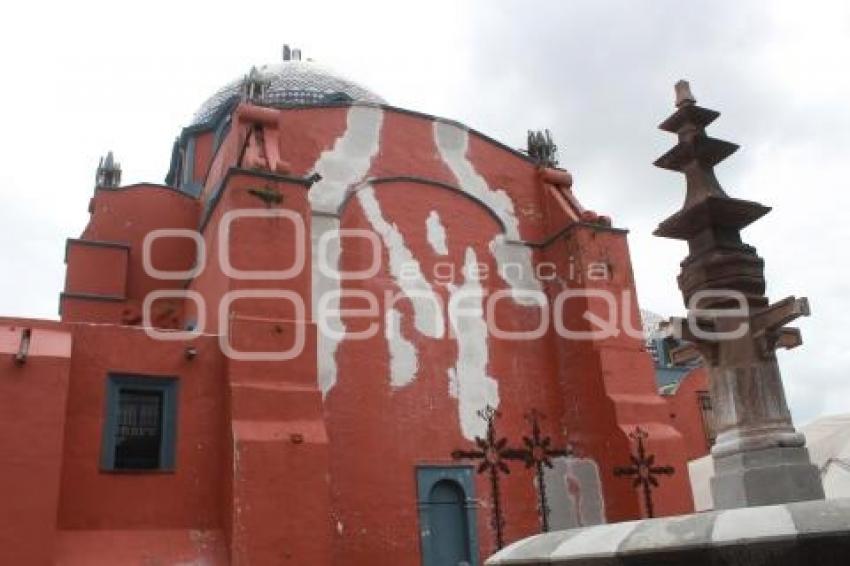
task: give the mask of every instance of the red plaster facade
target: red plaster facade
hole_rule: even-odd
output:
[[[623,330],[641,327],[625,232],[577,204],[568,172],[549,168],[463,126],[388,106],[348,103],[278,108],[243,102],[185,130],[176,147],[170,184],[96,188],[89,223],[80,237],[67,242],[67,282],[60,300],[61,322],[0,318],[0,433],[3,512],[0,516],[0,564],[168,564],[206,560],[209,564],[421,565],[423,530],[416,471],[423,466],[468,467],[470,463],[451,459],[453,449],[471,449],[485,429],[474,413],[489,404],[499,408],[498,433],[517,446],[530,429],[523,415],[534,408],[546,414],[542,429],[556,447],[572,443],[586,473],[549,484],[551,502],[560,494],[574,505],[565,526],[637,518],[643,514],[640,495],[612,469],[629,462],[629,432],[638,425],[650,432],[649,451],[677,469],[653,495],[658,515],[692,512],[687,469],[690,417],[700,418],[696,406],[675,407],[657,394],[653,364],[640,336]],[[107,381],[113,373],[178,379],[173,470],[105,471],[100,463],[108,410]],[[506,543],[540,531],[534,470],[512,461],[500,482]],[[317,239],[340,228],[375,233],[374,243],[362,237],[342,237],[336,267],[345,272],[369,269],[377,249],[377,272],[368,278],[337,281],[317,273]],[[473,470],[475,565],[495,550],[488,477]],[[327,341],[316,307],[329,285],[350,294],[340,299],[345,338]],[[145,238],[161,229],[196,231],[203,246],[184,235],[149,240],[150,263],[163,273],[192,270],[204,249],[203,269],[172,280],[154,276],[144,265]],[[572,331],[592,331],[586,311],[611,320],[604,294],[616,297],[613,336],[577,339],[558,331],[555,322]],[[459,314],[450,302],[463,288],[480,288],[483,297],[503,293],[490,312]],[[236,270],[283,270],[303,264],[285,279],[238,279],[218,258],[224,244]],[[294,351],[286,360],[253,360],[225,354],[222,343],[242,353]],[[512,268],[546,303],[528,305],[510,294],[524,285],[512,280]],[[516,332],[536,329],[546,320],[550,324],[536,336],[519,340],[496,336],[492,328]],[[436,303],[416,304],[399,257],[415,283]],[[235,210],[271,217],[237,219],[220,234]],[[389,311],[397,316],[398,335],[387,337]],[[590,296],[557,300],[566,291],[590,290]],[[256,292],[287,293],[283,298],[258,297]],[[444,334],[423,329],[441,321]],[[352,337],[377,327],[371,338]],[[152,291],[168,294],[151,302]]]

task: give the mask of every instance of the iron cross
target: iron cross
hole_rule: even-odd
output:
[[[531,435],[523,437],[524,448],[514,451],[507,457],[514,460],[517,455],[525,462],[526,468],[535,468],[538,486],[538,507],[540,515],[542,531],[549,532],[548,514],[549,510],[544,479],[544,467],[553,468],[551,457],[565,457],[572,454],[571,447],[559,449],[551,448],[551,438],[542,436],[539,421],[546,417],[535,408],[524,416],[531,425]]]
[[[673,467],[668,465],[660,466],[655,466],[655,455],[646,455],[645,442],[649,434],[638,426],[633,432],[629,433],[629,437],[635,441],[637,454],[630,455],[632,466],[614,467],[614,475],[620,477],[634,477],[633,486],[642,488],[646,512],[649,518],[655,517],[652,498],[652,488],[660,487],[656,475],[673,475],[675,471]]]
[[[500,474],[509,474],[510,471],[505,461],[511,459],[519,459],[517,451],[507,447],[507,439],[503,437],[498,439],[495,427],[495,419],[501,416],[496,409],[488,405],[482,410],[478,411],[478,415],[487,423],[486,438],[474,437],[478,450],[453,450],[452,455],[453,459],[479,460],[481,461],[477,468],[477,473],[489,472],[489,478],[491,486],[491,525],[496,535],[496,544],[498,549],[503,548],[503,531],[505,523],[502,513],[499,484]]]

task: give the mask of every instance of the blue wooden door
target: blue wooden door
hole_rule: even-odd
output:
[[[470,493],[472,486],[470,469],[463,467],[434,467],[422,467],[418,471],[421,540],[422,544],[422,566],[475,566],[477,562],[477,548],[474,524],[475,514],[475,503]]]
[[[470,551],[468,537],[468,529],[464,505],[465,499],[462,488],[455,482],[451,480],[441,480],[434,485],[429,496],[431,543],[434,553],[434,566],[456,566],[463,563],[470,563]]]

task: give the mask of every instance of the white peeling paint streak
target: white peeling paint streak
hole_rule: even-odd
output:
[[[474,250],[468,247],[466,250],[463,270],[464,282],[453,291],[449,309],[449,319],[457,339],[458,357],[455,367],[449,370],[449,392],[458,399],[459,419],[463,436],[472,441],[476,436],[484,437],[486,433],[484,421],[478,417],[477,412],[489,405],[497,409],[499,403],[498,382],[486,373],[489,358],[488,345],[488,330],[483,307],[484,295],[477,268],[478,260]]]
[[[320,175],[321,179],[312,186],[308,196],[313,211],[337,214],[348,190],[353,184],[363,179],[368,172],[372,160],[379,150],[380,133],[383,120],[383,110],[379,107],[354,105],[350,107],[347,116],[347,128],[343,135],[337,139],[332,149],[322,153],[311,171]]]
[[[430,245],[436,254],[441,255],[448,255],[447,238],[446,231],[439,214],[436,210],[432,210],[429,215],[426,221],[427,238]]]
[[[311,170],[322,178],[311,186],[308,196],[312,211],[311,239],[312,243],[312,274],[313,320],[319,320],[318,301],[326,293],[340,290],[340,282],[337,278],[327,277],[318,268],[318,244],[323,234],[339,230],[338,211],[351,187],[363,180],[368,173],[372,160],[378,152],[384,112],[378,107],[354,105],[348,109],[346,130],[335,142],[333,148],[321,154]],[[318,359],[318,384],[324,396],[336,383],[338,370],[335,357],[339,344],[338,339],[320,331],[317,339]],[[338,239],[332,238],[327,250],[327,262],[333,270],[338,270],[340,252]],[[329,312],[324,318],[330,328],[339,331],[345,330],[340,316],[331,316]],[[338,300],[328,306],[338,313]]]
[[[507,237],[514,240],[519,240],[518,222],[514,212],[514,204],[506,192],[502,190],[491,190],[482,176],[478,174],[473,165],[467,158],[468,144],[468,131],[455,124],[441,121],[433,121],[434,134],[437,147],[442,159],[450,169],[456,178],[459,186],[463,191],[481,201],[499,217],[504,225]]]
[[[385,315],[386,324],[385,335],[389,347],[390,365],[390,383],[392,387],[402,387],[409,384],[415,378],[418,367],[418,362],[416,349],[410,341],[403,337],[401,329],[401,313],[396,309],[391,307],[386,310]]]
[[[319,331],[317,337],[317,357],[318,383],[324,397],[336,383],[338,370],[335,355],[340,342],[339,338],[345,327],[339,314],[340,302],[336,293],[341,289],[339,279],[324,275],[318,268],[318,242],[324,233],[339,230],[339,218],[313,214],[312,219],[311,237],[312,243],[312,303],[313,321],[319,321],[321,316],[329,329],[333,330],[334,334]],[[336,269],[339,269],[340,247],[338,238],[333,238],[327,243],[326,254],[327,262]],[[318,313],[319,298],[323,296],[332,297],[327,303],[328,313]]]
[[[357,192],[357,198],[372,228],[380,235],[389,255],[389,270],[399,287],[412,302],[414,313],[414,325],[421,334],[434,338],[442,338],[445,328],[441,301],[423,275],[420,264],[405,243],[404,238],[397,226],[388,222],[384,217],[372,186],[368,185]]]
[[[503,234],[498,234],[491,240],[489,247],[496,261],[499,273],[509,286],[512,292],[511,296],[519,304],[529,307],[540,306],[540,301],[528,294],[533,292],[540,293],[542,289],[541,285],[535,274],[533,263],[532,249],[521,243],[507,240]]]
[[[496,236],[490,244],[491,251],[496,259],[499,272],[513,291],[512,296],[517,303],[527,306],[539,306],[539,302],[516,291],[541,291],[542,287],[534,274],[532,251],[528,246],[520,243],[519,222],[515,213],[514,203],[504,190],[492,190],[467,157],[469,135],[467,130],[455,124],[436,120],[433,124],[435,142],[442,159],[453,173],[461,190],[480,201],[492,211],[502,222],[505,232]]]

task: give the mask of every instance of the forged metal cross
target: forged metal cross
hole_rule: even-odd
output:
[[[630,455],[632,466],[614,467],[614,475],[618,477],[633,477],[633,487],[641,487],[643,494],[646,513],[649,518],[654,518],[654,511],[652,497],[652,489],[659,487],[657,475],[672,475],[676,472],[673,467],[668,465],[660,466],[655,465],[655,455],[646,455],[645,442],[649,434],[638,426],[628,435],[636,444],[636,454]]]
[[[574,452],[570,446],[559,449],[551,448],[551,437],[543,437],[540,428],[540,420],[545,418],[545,415],[536,409],[532,409],[525,417],[532,427],[531,435],[523,437],[524,448],[515,451],[507,456],[513,460],[517,454],[525,462],[526,468],[535,467],[538,486],[538,494],[539,500],[538,505],[541,521],[542,532],[549,532],[548,514],[549,510],[544,479],[544,466],[553,469],[552,457],[565,457],[570,455]]]
[[[505,461],[506,460],[523,458],[517,451],[507,447],[507,438],[497,438],[495,427],[495,419],[502,415],[494,408],[488,405],[477,413],[487,424],[487,438],[474,437],[478,450],[454,450],[451,455],[453,459],[477,460],[481,461],[477,468],[477,473],[489,472],[489,476],[491,487],[491,525],[496,535],[496,545],[499,550],[504,546],[503,531],[505,523],[502,513],[499,484],[499,475],[511,473]]]

